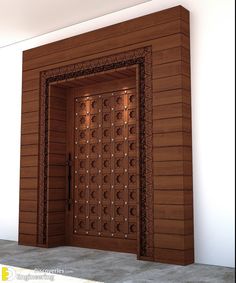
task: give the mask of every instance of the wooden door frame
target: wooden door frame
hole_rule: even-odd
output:
[[[39,160],[38,209],[37,240],[37,245],[49,247],[47,239],[49,225],[47,219],[48,215],[47,202],[48,191],[50,190],[48,179],[48,168],[49,164],[48,155],[48,138],[49,134],[48,121],[48,116],[50,111],[49,102],[49,86],[53,83],[59,83],[64,81],[78,79],[79,77],[117,69],[124,67],[138,66],[139,95],[140,129],[139,135],[140,151],[140,179],[139,202],[139,234],[137,254],[139,259],[153,260],[154,256],[153,209],[153,189],[152,154],[152,95],[152,47],[145,47],[100,58],[76,64],[72,64],[67,66],[44,71],[40,73],[40,127]]]

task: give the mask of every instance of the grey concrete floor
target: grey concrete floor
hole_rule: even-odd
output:
[[[13,241],[0,240],[0,263],[3,264],[31,269],[58,269],[64,271],[64,275],[103,282],[121,283],[161,282],[159,283],[198,282],[212,282],[216,283],[227,282],[235,282],[235,269],[230,268],[197,264],[193,264],[185,267],[181,266],[142,261],[136,260],[136,255],[122,253],[103,251],[65,246],[61,247],[47,249],[41,248],[22,246]]]

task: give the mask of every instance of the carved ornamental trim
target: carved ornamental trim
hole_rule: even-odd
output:
[[[145,258],[153,258],[153,185],[152,162],[152,70],[152,51],[151,47],[146,47],[92,60],[52,69],[41,72],[40,77],[40,141],[39,180],[38,235],[38,245],[47,245],[47,232],[48,228],[47,219],[47,202],[48,180],[48,141],[49,131],[48,126],[49,104],[49,87],[50,83],[74,79],[84,76],[125,67],[133,66],[137,65],[139,72],[139,81],[140,129],[139,133],[140,153],[140,180],[139,203],[139,245],[138,256]]]

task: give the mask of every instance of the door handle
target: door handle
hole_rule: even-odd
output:
[[[71,179],[72,173],[71,175],[72,171],[71,173],[72,166],[71,153],[69,153],[68,156],[66,163],[67,169],[67,185],[68,189],[67,200],[67,207],[69,211],[71,208],[71,202],[72,204],[71,195]]]

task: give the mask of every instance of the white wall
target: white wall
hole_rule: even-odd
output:
[[[18,226],[19,165],[21,93],[21,77],[22,51],[33,47],[112,24],[181,4],[191,11],[191,40],[192,86],[193,153],[194,195],[195,235],[195,262],[200,263],[234,267],[234,149],[234,0],[189,0],[175,1],[168,0],[158,1],[154,0],[147,3],[64,29],[8,47],[0,49],[0,89],[1,93],[0,108],[0,173],[1,177],[0,200],[0,239],[17,240]]]

